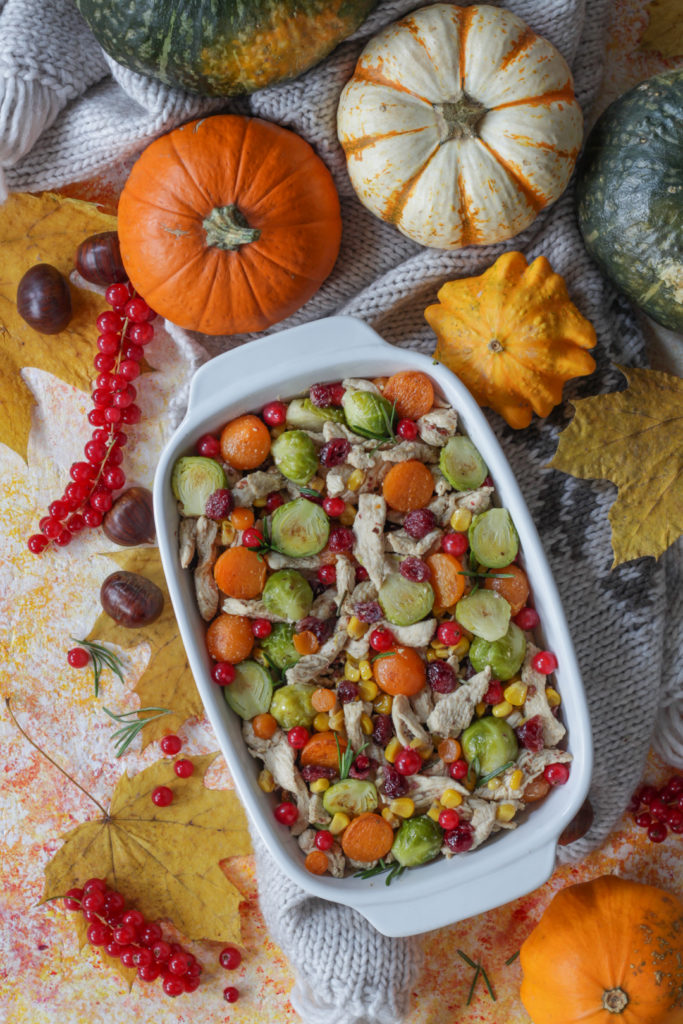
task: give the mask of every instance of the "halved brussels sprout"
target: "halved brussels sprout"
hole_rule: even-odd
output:
[[[343,408],[347,423],[350,429],[359,435],[370,438],[386,438],[392,435],[395,416],[395,408],[383,397],[367,391],[346,390],[342,402]]]
[[[502,568],[508,566],[516,557],[519,547],[519,537],[508,511],[502,508],[492,508],[475,517],[468,531],[468,537],[473,557],[482,565],[491,568]]]
[[[316,472],[318,467],[317,451],[313,440],[301,430],[289,430],[281,434],[272,444],[271,451],[275,464],[281,473],[288,479],[299,485],[305,485]]]
[[[327,545],[330,529],[329,519],[322,507],[304,498],[300,498],[284,504],[275,510],[271,520],[271,543],[279,551],[291,557],[311,556],[320,552]]]
[[[297,726],[303,726],[310,730],[316,713],[310,698],[317,687],[306,683],[289,684],[276,689],[273,695],[269,710],[283,730],[288,731]]]
[[[477,757],[479,766],[479,776],[488,775],[503,767],[508,762],[516,760],[518,752],[518,742],[512,727],[502,718],[488,716],[477,720],[463,731],[460,738],[463,755],[469,764]]]
[[[519,670],[524,660],[526,652],[526,639],[522,630],[511,622],[505,635],[496,641],[490,642],[481,637],[475,637],[472,642],[469,651],[470,662],[477,672],[482,671],[488,664],[497,679],[505,681],[511,679]]]
[[[395,836],[391,851],[396,860],[404,867],[415,867],[433,860],[438,854],[443,842],[443,832],[439,825],[426,815],[406,819],[399,828]]]
[[[460,599],[455,608],[455,618],[459,623],[476,636],[480,637],[489,642],[500,640],[506,633],[510,622],[511,610],[509,603],[499,594],[495,591],[485,590],[478,590]]]
[[[290,428],[302,430],[322,431],[324,422],[330,420],[339,423],[345,423],[345,418],[342,409],[333,406],[325,407],[316,407],[309,398],[298,398],[289,403],[286,416],[286,425]]]
[[[215,490],[227,488],[227,480],[222,466],[213,459],[197,456],[188,456],[177,459],[172,470],[171,485],[174,496],[182,504],[181,513],[185,516],[200,516],[204,514],[207,500]]]
[[[457,435],[450,438],[447,443],[441,450],[439,462],[441,472],[450,484],[457,490],[462,491],[475,489],[481,486],[488,473],[488,469],[479,452],[470,439],[462,435]]]
[[[269,577],[263,590],[262,599],[269,612],[280,617],[294,622],[306,616],[309,612],[314,597],[313,592],[308,582],[298,571],[290,569],[276,571]]]
[[[430,584],[426,582],[415,582],[404,577],[399,573],[391,573],[384,581],[379,591],[378,599],[387,620],[392,623],[401,626],[406,626],[417,622],[424,618],[432,609],[434,602],[434,593]]]
[[[332,785],[323,794],[323,804],[326,811],[331,814],[349,812],[355,815],[375,810],[378,805],[378,795],[375,785],[371,782],[353,779],[346,779]]]
[[[270,662],[277,668],[284,671],[296,664],[300,657],[293,644],[294,626],[286,623],[274,623],[270,635],[259,641],[259,645]]]
[[[229,706],[242,718],[248,720],[269,710],[273,693],[272,681],[269,673],[255,661],[247,660],[235,665],[235,676],[233,681],[230,685],[223,688],[224,697]]]

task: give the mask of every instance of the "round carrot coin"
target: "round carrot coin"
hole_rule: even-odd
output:
[[[246,470],[255,469],[263,463],[270,453],[271,441],[270,433],[267,427],[260,418],[252,414],[247,414],[229,422],[222,431],[220,439],[221,457],[232,467],[239,470]]]
[[[246,617],[231,615],[225,613],[220,615],[211,622],[206,633],[206,643],[209,654],[218,661],[228,662],[232,664],[237,664],[249,657],[255,642],[250,620]]]
[[[380,689],[393,696],[401,694],[407,696],[412,696],[418,693],[424,686],[426,682],[426,673],[425,664],[415,649],[410,647],[397,646],[392,650],[375,659],[373,666],[373,672],[375,680]]]
[[[486,578],[484,582],[484,588],[496,591],[507,600],[511,607],[511,614],[516,615],[526,603],[529,595],[529,585],[527,576],[523,569],[513,563],[505,567],[494,570],[496,576]]]
[[[240,546],[226,549],[219,557],[214,566],[214,578],[220,590],[229,597],[241,600],[249,600],[258,597],[262,592],[265,585],[267,574],[267,568],[264,560],[253,550]]]
[[[303,767],[312,765],[337,769],[339,764],[339,750],[343,753],[347,747],[347,740],[341,735],[331,732],[313,733],[302,749],[300,757],[300,763]]]
[[[343,851],[350,859],[364,863],[368,863],[383,857],[387,855],[394,842],[394,833],[390,824],[380,815],[373,812],[365,812],[352,820],[343,833],[341,843]]]
[[[438,552],[424,559],[431,570],[430,582],[434,593],[436,607],[448,608],[455,604],[462,596],[465,590],[467,576],[462,574],[462,565],[454,556],[444,552]]]
[[[429,377],[420,371],[403,371],[390,376],[384,388],[384,397],[390,402],[395,404],[398,417],[415,420],[424,415],[431,410],[434,402],[434,391],[432,383]]]
[[[388,505],[395,510],[406,512],[425,507],[429,502],[432,496],[434,488],[434,479],[427,466],[415,459],[410,459],[403,462],[396,463],[389,472],[383,482],[383,495]]]
[[[274,716],[266,712],[255,716],[251,721],[251,725],[254,733],[258,738],[269,739],[274,735],[278,728],[278,724]]]
[[[253,526],[255,519],[253,509],[244,507],[239,507],[234,509],[230,516],[230,520],[235,529],[243,531]]]
[[[324,851],[314,849],[305,857],[305,867],[311,874],[322,875],[328,871],[329,864],[327,856]]]

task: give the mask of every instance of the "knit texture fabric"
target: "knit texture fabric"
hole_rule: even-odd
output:
[[[70,0],[0,0],[0,166],[10,189],[45,189],[87,177],[116,160],[128,158],[150,139],[178,123],[215,110],[254,114],[292,128],[310,141],[331,170],[340,195],[344,228],[340,257],[331,276],[304,308],[275,330],[339,312],[359,316],[395,345],[432,353],[436,341],[422,314],[444,280],[481,273],[505,250],[523,250],[529,261],[543,254],[566,280],[571,297],[597,330],[596,373],[566,385],[564,405],[523,431],[512,431],[495,414],[487,414],[517,477],[548,554],[575,642],[589,702],[594,735],[595,763],[591,795],[596,822],[585,838],[561,850],[561,859],[579,858],[602,841],[621,814],[641,776],[651,741],[671,764],[683,767],[683,690],[680,666],[683,626],[680,545],[658,561],[643,558],[613,570],[608,511],[617,493],[606,481],[584,481],[544,468],[556,450],[558,433],[571,421],[571,399],[622,389],[626,383],[614,364],[645,366],[645,344],[629,306],[606,283],[587,256],[576,227],[572,187],[525,232],[506,244],[451,252],[423,249],[366,211],[353,193],[335,128],[338,97],[368,36],[416,6],[415,0],[383,0],[359,30],[320,65],[297,80],[236,100],[215,100],[180,93],[119,67],[101,52]],[[298,972],[292,1002],[309,1024],[392,1024],[402,1016],[420,963],[420,941],[382,938],[357,912],[309,897],[280,873],[258,837],[254,837],[261,904],[269,928]],[[578,98],[586,115],[597,96],[602,75],[605,28],[612,0],[508,0],[506,5],[560,49],[572,68]],[[201,340],[211,355],[251,340],[245,335]]]

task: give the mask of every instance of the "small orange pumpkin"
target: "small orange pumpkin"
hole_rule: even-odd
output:
[[[529,426],[533,413],[545,418],[561,400],[564,381],[594,372],[596,363],[587,350],[596,344],[595,329],[570,300],[564,279],[553,271],[547,259],[541,255],[529,265],[521,252],[511,252],[503,255],[480,276],[451,281],[438,290],[438,303],[425,309],[425,318],[439,339],[433,356],[453,371],[469,389],[479,404],[494,409],[515,429]]]
[[[219,115],[188,123],[151,143],[135,164],[123,190],[118,209],[118,227],[123,263],[133,285],[157,312],[178,325],[212,335],[260,331],[292,314],[316,292],[335,264],[341,240],[341,217],[338,197],[329,171],[307,142],[293,132],[263,120],[233,115]]]
[[[520,993],[522,1002],[536,1024],[683,1024],[683,903],[669,891],[608,875],[566,888],[557,893],[534,930],[521,947],[520,960],[524,976]]]

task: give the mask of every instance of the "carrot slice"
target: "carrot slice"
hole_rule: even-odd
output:
[[[235,529],[244,531],[254,525],[255,518],[253,510],[249,508],[239,507],[234,509],[230,516],[230,519]]]
[[[382,816],[372,812],[365,812],[352,820],[343,833],[341,841],[342,849],[346,856],[355,861],[366,863],[382,858],[388,854],[393,844],[394,834],[392,827]]]
[[[293,645],[298,654],[302,656],[309,655],[317,652],[320,646],[316,636],[312,631],[305,630],[294,635],[293,640]]]
[[[426,673],[425,664],[414,648],[398,646],[390,652],[384,653],[375,659],[373,667],[373,673],[378,686],[385,692],[393,696],[400,694],[407,696],[412,696],[418,693],[424,686],[426,682]]]
[[[252,414],[248,414],[237,418],[226,425],[221,433],[220,444],[222,458],[235,469],[242,470],[255,469],[263,463],[270,453],[271,443],[270,433],[264,422],[258,417]]]
[[[458,601],[465,591],[466,577],[462,574],[462,565],[454,556],[444,552],[438,552],[429,556],[425,560],[431,571],[430,582],[434,591],[435,605],[444,608],[449,608]]]
[[[274,716],[269,713],[262,713],[254,717],[251,721],[251,725],[254,733],[258,738],[269,739],[274,735],[278,728],[278,724]]]
[[[265,585],[267,574],[266,562],[253,550],[240,546],[227,549],[221,554],[214,565],[214,578],[220,590],[225,594],[230,597],[242,600],[248,600],[258,597],[262,592]]]
[[[388,505],[395,510],[406,512],[425,507],[431,499],[434,488],[434,479],[427,466],[415,459],[410,459],[403,462],[396,463],[389,472],[383,482],[383,495]]]
[[[320,850],[314,849],[305,857],[305,867],[311,874],[322,875],[328,871],[329,864],[327,856],[325,852]]]
[[[430,378],[425,374],[419,371],[404,371],[392,375],[388,380],[384,388],[384,397],[391,403],[395,402],[397,415],[401,418],[416,419],[430,411],[434,402],[434,390]]]
[[[300,762],[302,766],[312,765],[329,768],[337,769],[339,765],[337,746],[335,739],[336,735],[342,754],[347,746],[347,740],[341,735],[331,732],[314,733],[302,749],[300,757]]]
[[[511,614],[516,615],[526,603],[529,595],[529,585],[527,576],[523,569],[513,563],[505,567],[493,571],[510,578],[488,577],[483,584],[485,589],[497,591],[511,605]]]
[[[324,712],[332,710],[336,702],[335,692],[324,687],[320,687],[314,691],[311,697],[311,702],[314,709],[318,712]]]
[[[254,636],[249,618],[224,613],[220,615],[211,622],[206,633],[206,643],[209,654],[217,660],[237,664],[250,656],[254,643]]]

